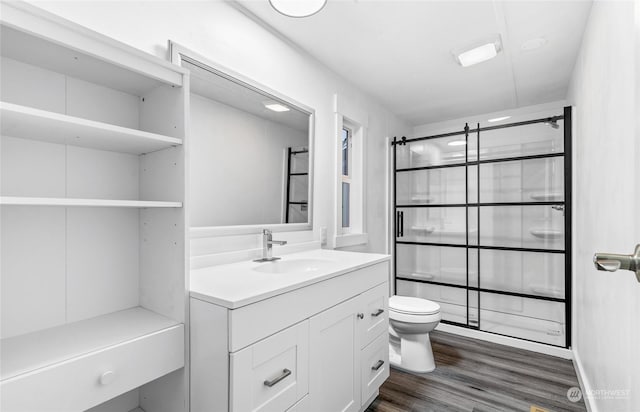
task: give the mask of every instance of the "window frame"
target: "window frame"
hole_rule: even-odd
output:
[[[359,107],[335,94],[335,101],[335,170],[335,186],[334,233],[330,247],[339,248],[368,244],[368,236],[366,232],[366,161],[365,157],[366,149],[366,136],[368,124],[368,114]],[[351,143],[348,158],[349,192],[350,196],[349,203],[349,227],[343,227],[342,222],[343,197],[342,192],[343,175],[342,164],[342,141],[343,128],[351,130]]]
[[[345,226],[345,212],[344,185],[347,184],[349,188],[349,196],[350,198],[353,180],[353,128],[343,122],[341,130],[341,154],[340,158],[341,201],[341,226],[343,234],[351,232],[351,204],[350,199],[347,202],[347,215],[346,219],[347,223]],[[345,149],[344,132],[346,132],[346,147],[347,155],[345,159],[344,153]],[[345,175],[345,161],[346,159],[346,173]]]

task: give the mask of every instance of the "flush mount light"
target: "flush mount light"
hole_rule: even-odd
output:
[[[500,52],[502,48],[501,37],[498,35],[494,37],[477,43],[469,48],[453,52],[456,59],[459,64],[464,67],[468,67],[491,59],[497,56],[498,52]]]
[[[467,67],[473,65],[489,60],[497,56],[497,50],[494,43],[489,43],[475,48],[462,53],[457,56],[459,62],[463,67]]]
[[[489,119],[488,118],[488,122],[492,122],[490,123],[502,121],[511,118],[511,116],[502,116],[504,117],[500,117]]]
[[[326,5],[327,0],[269,0],[272,7],[278,12],[286,16],[299,18],[302,17],[308,17],[317,13]]]
[[[448,142],[449,147],[450,146],[462,146],[467,144],[465,140],[455,140],[453,141]]]
[[[266,101],[268,102],[263,102],[263,105],[268,109],[277,112],[286,112],[290,110],[290,108],[284,105],[274,101]]]

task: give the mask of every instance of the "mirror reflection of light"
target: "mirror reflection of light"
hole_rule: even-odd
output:
[[[286,112],[290,110],[289,107],[279,103],[271,101],[268,101],[263,103],[265,107],[266,108],[273,111],[278,112]]]
[[[450,146],[462,146],[467,144],[465,140],[455,140],[453,141],[448,142],[449,147]]]

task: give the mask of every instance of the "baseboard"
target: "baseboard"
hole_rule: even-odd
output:
[[[518,348],[549,355],[565,359],[573,359],[573,352],[569,349],[532,342],[476,330],[452,325],[440,323],[435,330],[437,330],[477,339]]]
[[[588,378],[584,373],[584,369],[579,354],[575,348],[573,351],[573,362],[577,377],[583,394],[583,398],[588,412],[598,412],[598,409],[593,399],[586,395],[592,392],[592,388]]]

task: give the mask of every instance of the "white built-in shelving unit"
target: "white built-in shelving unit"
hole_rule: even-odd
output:
[[[1,235],[0,410],[5,411],[106,411],[182,412],[187,410],[185,359],[186,274],[185,224],[185,119],[188,79],[185,70],[26,4],[15,2],[1,2],[1,28],[0,105],[1,145],[0,220]]]

